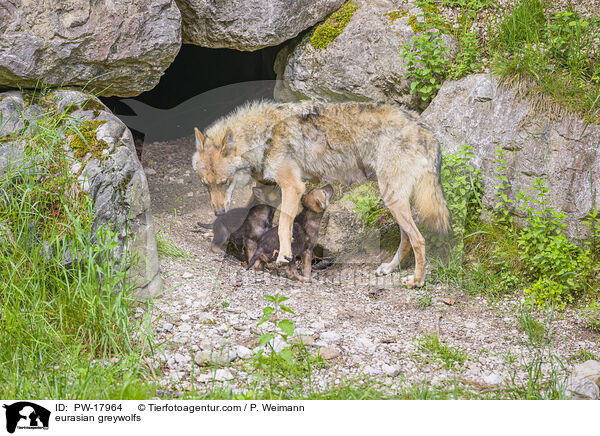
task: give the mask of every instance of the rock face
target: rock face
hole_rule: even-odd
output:
[[[112,254],[118,260],[126,250],[133,262],[129,267],[130,280],[135,284],[137,297],[148,298],[156,296],[160,292],[162,281],[159,272],[158,256],[147,180],[136,154],[132,136],[124,124],[94,97],[77,91],[57,90],[43,98],[46,109],[49,105],[57,114],[68,113],[71,118],[70,123],[75,123],[83,129],[87,126],[95,126],[92,134],[104,147],[100,158],[88,151],[82,154],[81,159],[74,160],[70,170],[78,176],[80,187],[92,200],[94,220],[91,231],[93,235],[99,227],[107,226],[115,231],[118,243]],[[19,114],[43,114],[45,110],[38,102],[28,104],[20,92],[0,93],[0,118],[11,120],[11,128],[2,131],[0,154],[0,175],[22,158],[23,148],[18,139],[5,141],[6,138],[16,138],[26,125],[19,118]],[[74,155],[75,149],[71,146],[70,153]]]
[[[573,376],[582,376],[587,378],[594,383],[600,387],[600,361],[594,360],[589,360],[585,362],[574,367],[573,372]]]
[[[508,168],[505,172],[510,184],[510,190],[507,194],[512,198],[522,189],[535,196],[532,188],[537,177],[547,180],[549,204],[567,213],[567,232],[569,236],[579,238],[585,236],[589,230],[582,220],[600,200],[600,157],[597,152],[600,135],[600,126],[587,124],[574,116],[566,116],[556,121],[550,120],[547,114],[536,112],[529,101],[519,98],[515,91],[499,85],[497,80],[486,74],[477,74],[455,81],[446,81],[429,107],[422,114],[424,121],[434,129],[446,150],[454,151],[464,144],[470,144],[476,157],[474,163],[482,170],[485,188],[484,199],[487,206],[494,206],[498,201],[495,193],[498,183],[493,172],[500,165],[494,161],[497,148],[507,153],[505,158]]]
[[[18,2],[10,1],[0,4],[0,87],[13,87],[34,88],[42,82],[49,86],[79,85],[107,96],[134,96],[155,86],[178,52],[181,44],[181,15],[173,0],[128,0],[105,2],[86,0],[47,2]]]
[[[598,400],[600,393],[598,386],[586,377],[582,376],[570,376],[567,380],[565,388],[565,393],[568,398],[580,400]]]
[[[411,109],[421,110],[425,107],[419,96],[410,95],[410,82],[402,77],[407,73],[404,60],[400,55],[402,45],[410,41],[415,34],[408,24],[409,15],[395,19],[392,24],[386,13],[399,10],[405,10],[414,16],[422,12],[411,4],[407,7],[399,6],[399,1],[379,0],[375,2],[364,0],[354,0],[357,8],[349,22],[340,34],[323,49],[316,48],[310,43],[312,32],[282,49],[274,63],[278,81],[275,90],[275,99],[279,101],[295,101],[314,98],[327,101],[370,100],[402,104]]]
[[[183,42],[214,48],[229,48],[247,51],[252,51],[269,46],[274,46],[294,37],[304,30],[314,25],[340,6],[345,0],[242,0],[217,2],[206,0],[176,0],[183,17]]]

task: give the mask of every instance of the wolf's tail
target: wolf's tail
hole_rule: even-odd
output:
[[[418,213],[421,218],[429,228],[443,234],[447,234],[451,229],[451,219],[441,182],[441,168],[442,160],[441,151],[439,150],[432,168],[421,175],[417,181],[413,189],[413,203]]]
[[[200,222],[196,222],[197,226],[207,229],[213,229],[213,223],[209,223],[207,224]]]

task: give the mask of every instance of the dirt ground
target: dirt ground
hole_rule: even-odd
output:
[[[484,295],[470,295],[460,290],[440,287],[412,290],[399,285],[405,270],[385,278],[375,278],[373,265],[336,265],[317,274],[310,283],[299,283],[267,273],[247,272],[236,258],[210,252],[210,235],[191,231],[197,221],[210,222],[214,219],[206,191],[192,168],[193,140],[192,136],[178,140],[144,145],[142,162],[148,176],[154,217],[160,234],[182,250],[185,256],[161,256],[161,268],[165,283],[164,293],[155,302],[153,328],[161,346],[154,363],[160,383],[165,391],[178,395],[193,389],[203,391],[222,385],[241,393],[258,378],[250,362],[258,348],[258,337],[271,323],[257,326],[267,302],[262,294],[282,293],[290,298],[285,304],[293,310],[296,332],[314,355],[319,353],[328,360],[326,366],[315,371],[313,382],[325,390],[348,380],[373,380],[391,390],[411,384],[425,382],[431,386],[442,386],[450,380],[459,379],[467,386],[482,390],[526,383],[531,362],[541,358],[543,375],[567,376],[575,361],[572,356],[585,351],[600,355],[600,336],[584,330],[574,310],[556,313],[549,320],[541,313],[535,315],[552,339],[543,349],[534,347],[519,322],[523,298],[518,294],[494,300]],[[422,341],[428,335],[437,335],[441,342],[462,356],[447,364],[442,356]],[[224,361],[218,370],[215,365],[199,366],[211,353]],[[274,341],[276,350],[286,346],[282,341]],[[243,204],[245,200],[239,197],[236,204]]]

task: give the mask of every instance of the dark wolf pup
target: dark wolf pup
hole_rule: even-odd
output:
[[[312,102],[281,104],[266,102],[257,102],[240,107],[231,114],[217,121],[203,134],[195,128],[197,150],[193,159],[193,165],[210,193],[213,208],[217,214],[226,212],[230,206],[231,194],[237,181],[246,173],[260,180],[276,181],[282,191],[282,204],[278,232],[280,244],[277,264],[286,264],[292,260],[292,225],[298,210],[298,203],[305,190],[304,179],[344,180],[351,174],[375,175],[385,204],[390,210],[401,230],[401,241],[392,262],[380,264],[375,273],[382,275],[392,273],[412,248],[415,255],[415,275],[402,279],[408,287],[423,286],[425,277],[425,241],[412,219],[410,200],[427,226],[445,234],[449,229],[450,217],[440,180],[441,160],[440,146],[431,130],[421,122],[417,116],[391,105],[364,103],[322,103]]]
[[[305,281],[310,278],[313,251],[316,244],[323,215],[328,206],[333,193],[331,184],[319,189],[314,189],[302,197],[303,211],[295,217],[293,228],[292,251],[292,260],[287,266],[286,273],[290,279]],[[247,269],[259,262],[269,262],[279,246],[278,227],[274,227],[262,235],[258,241],[256,251],[248,263]],[[295,257],[302,257],[302,276],[298,275]]]
[[[274,213],[281,200],[281,194],[279,188],[275,185],[262,185],[252,188],[252,195],[247,206],[242,208],[234,208],[223,214],[218,216],[212,224],[197,223],[198,227],[213,229],[213,239],[211,245],[211,250],[216,253],[225,251],[229,242],[235,245],[237,251],[243,250],[246,255],[246,260],[253,256],[256,247],[256,243],[263,233],[272,228]]]

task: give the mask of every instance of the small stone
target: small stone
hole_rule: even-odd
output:
[[[234,377],[232,373],[227,369],[217,369],[214,375],[214,380],[219,381],[226,381],[234,379]]]
[[[220,351],[200,351],[195,354],[194,361],[200,366],[215,366],[213,365],[223,366],[227,365],[233,361],[237,358],[237,354],[235,350],[222,350]]]
[[[174,358],[177,363],[187,363],[190,359],[190,357],[182,354],[180,353],[176,353],[178,354],[175,354]]]
[[[497,374],[493,373],[483,377],[484,384],[485,383],[491,385],[499,385],[503,383],[504,382],[504,378]]]
[[[582,376],[587,378],[594,383],[600,387],[600,362],[595,360],[589,360],[585,362],[574,367],[572,375],[575,376]]]
[[[315,345],[315,338],[309,335],[298,335],[290,339],[290,343],[296,344],[300,344],[304,345],[311,346]]]
[[[240,359],[245,359],[249,358],[253,356],[253,352],[250,348],[243,346],[238,346],[236,352],[237,350],[237,354]]]
[[[341,352],[337,349],[333,347],[323,347],[325,348],[321,348],[319,352],[321,357],[325,360],[331,360],[335,359],[341,355]]]
[[[316,331],[325,329],[325,323],[321,321],[316,321],[318,322],[315,322],[311,325]]]
[[[180,318],[181,318],[182,321],[187,321],[192,317],[188,314],[182,314]]]
[[[192,273],[188,272],[184,272],[181,277],[184,279],[189,279],[194,277],[194,275]]]
[[[395,377],[400,373],[400,369],[401,369],[399,365],[390,365],[384,364],[382,367],[384,374],[390,377]]]
[[[565,389],[565,393],[568,398],[580,400],[585,399],[594,400],[598,400],[600,396],[600,388],[596,384],[586,377],[582,376],[570,376],[567,381]]]
[[[162,326],[163,330],[164,330],[168,332],[172,331],[174,326],[173,325],[173,324],[168,322],[164,322]]]
[[[333,331],[327,331],[320,334],[320,339],[326,341],[331,342],[335,342],[341,339],[341,335],[337,332]]]
[[[178,330],[181,332],[186,332],[191,330],[191,326],[189,323],[185,323],[185,322],[178,326]]]
[[[154,175],[156,174],[156,170],[152,168],[145,168],[144,171],[146,175]]]
[[[187,193],[186,196],[188,197],[192,197],[194,196],[194,192],[191,191]]]

